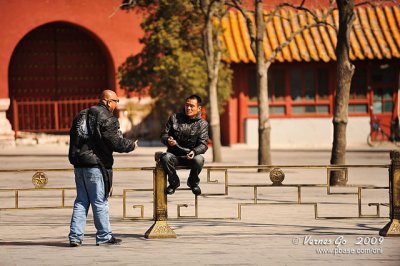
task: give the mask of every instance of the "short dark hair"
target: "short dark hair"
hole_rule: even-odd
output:
[[[194,94],[190,95],[190,96],[186,98],[186,101],[190,99],[196,99],[199,105],[201,105],[202,101],[201,97],[195,94]]]

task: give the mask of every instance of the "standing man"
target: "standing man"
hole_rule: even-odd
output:
[[[111,226],[109,220],[109,211],[108,198],[112,185],[112,180],[113,152],[129,152],[134,150],[137,145],[137,141],[133,142],[132,140],[124,138],[119,128],[119,123],[117,118],[113,116],[113,112],[117,106],[119,100],[115,92],[110,90],[105,90],[102,93],[98,104],[82,111],[74,120],[70,132],[69,160],[74,166],[75,179],[77,195],[74,204],[70,227],[69,239],[71,247],[76,247],[82,244],[87,216],[90,204],[92,207],[93,217],[96,230],[96,245],[113,245],[121,243],[121,239],[115,238],[112,234]]]
[[[204,154],[208,148],[208,123],[201,118],[201,98],[197,95],[191,95],[186,100],[184,108],[184,113],[174,113],[169,119],[164,130],[161,135],[161,141],[168,147],[166,153],[164,153],[160,159],[164,170],[167,173],[169,185],[166,191],[169,195],[174,194],[176,189],[180,186],[180,181],[175,168],[177,165],[186,166],[190,166],[191,170],[187,182],[188,187],[192,190],[193,194],[198,195],[202,194],[199,185],[200,180],[199,176],[204,164],[204,157],[200,154]]]

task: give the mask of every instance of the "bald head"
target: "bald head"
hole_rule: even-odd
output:
[[[115,108],[116,108],[119,101],[119,100],[115,92],[111,90],[104,90],[101,95],[100,98],[100,102],[101,102],[106,106],[109,111],[113,112]]]
[[[111,90],[104,90],[101,95],[100,100],[107,100],[105,101],[112,99],[117,99],[117,96],[115,92]]]

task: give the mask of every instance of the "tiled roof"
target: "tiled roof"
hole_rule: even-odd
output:
[[[359,7],[355,9],[356,18],[350,36],[351,47],[350,54],[350,60],[384,59],[400,58],[400,8],[395,6],[381,6],[379,7]],[[277,54],[275,61],[282,62],[320,61],[325,62],[336,60],[335,49],[337,39],[336,32],[332,27],[320,25],[316,27],[311,27],[296,35],[292,41]],[[288,40],[293,33],[308,25],[316,23],[311,15],[302,11],[287,10],[281,9],[271,20],[266,13],[266,28],[264,44],[265,57],[269,58],[273,50],[281,44]],[[229,57],[224,59],[233,62],[255,62],[255,57],[250,47],[250,40],[244,17],[238,12],[231,11],[223,21],[224,32],[223,41],[229,53]],[[330,23],[338,27],[338,14],[337,10],[328,14],[328,10],[314,10],[318,17]]]

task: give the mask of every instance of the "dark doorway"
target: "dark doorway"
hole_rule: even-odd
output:
[[[110,60],[106,51],[97,39],[84,29],[67,23],[50,23],[37,28],[26,35],[19,43],[13,53],[9,67],[9,87],[12,104],[7,116],[12,123],[14,130],[40,132],[65,132],[70,126],[73,118],[79,110],[96,102],[100,91],[110,87],[113,82]]]

